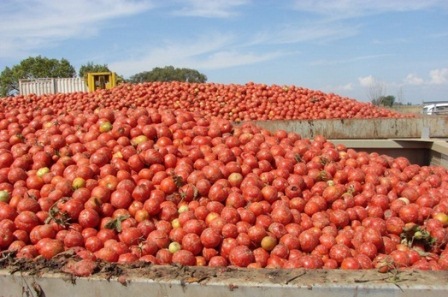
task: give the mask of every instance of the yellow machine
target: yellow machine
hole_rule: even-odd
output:
[[[117,84],[117,77],[115,72],[98,72],[94,73],[88,73],[87,76],[87,86],[89,91],[94,91],[100,89],[110,89],[116,86]]]

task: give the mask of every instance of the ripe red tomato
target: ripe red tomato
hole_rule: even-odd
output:
[[[215,248],[219,246],[221,244],[222,240],[222,235],[216,230],[212,228],[207,228],[201,233],[200,238],[201,242],[204,247],[209,248]]]
[[[23,230],[29,233],[30,233],[33,228],[40,224],[40,221],[38,217],[34,212],[28,211],[23,211],[16,216],[14,220],[14,223],[17,229]]]
[[[36,244],[39,254],[45,258],[46,259],[50,259],[52,258],[58,254],[64,251],[64,245],[62,241],[55,239],[46,238],[39,240]]]
[[[107,262],[117,262],[119,258],[119,254],[115,252],[112,248],[108,247],[103,247],[96,251],[95,250],[95,254],[96,258]]]
[[[83,228],[94,228],[98,226],[100,222],[100,217],[97,211],[93,209],[83,209],[80,213],[78,217],[78,222],[81,226]]]
[[[195,266],[196,264],[196,258],[194,254],[190,251],[186,250],[179,250],[172,255],[172,263],[174,263],[185,266]]]
[[[240,245],[235,247],[231,250],[229,254],[229,258],[230,264],[240,267],[247,267],[247,266],[255,261],[255,258],[253,252],[249,248],[249,247],[242,245]]]
[[[118,237],[119,237],[120,241],[124,243],[128,246],[136,245],[137,244],[141,241],[142,241],[142,234],[140,229],[136,227],[130,227],[122,230]]]
[[[15,209],[8,204],[4,202],[0,202],[0,221],[6,220],[6,219],[10,220],[14,220],[17,215],[17,213]]]
[[[306,230],[299,235],[299,239],[301,248],[301,250],[305,252],[309,252],[313,251],[315,247],[319,244],[319,236],[310,230]]]
[[[111,193],[110,201],[111,205],[117,209],[127,209],[131,204],[133,200],[132,196],[130,192],[124,189],[116,189],[115,191]]]
[[[203,246],[200,236],[194,233],[187,233],[182,239],[182,244],[181,242],[183,249],[184,249],[191,252],[195,255],[199,255],[201,253]]]

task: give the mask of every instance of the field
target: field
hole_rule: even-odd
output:
[[[411,114],[420,115],[422,111],[422,105],[409,105],[411,106],[405,105],[397,105],[390,108],[390,109],[397,112],[405,114]]]

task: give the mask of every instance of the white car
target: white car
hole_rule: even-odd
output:
[[[448,103],[435,103],[431,104],[428,104],[424,105],[422,112],[423,114],[428,115],[435,115],[444,114],[448,115]]]

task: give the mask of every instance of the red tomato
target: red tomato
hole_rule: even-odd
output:
[[[240,267],[246,267],[250,264],[254,262],[255,258],[252,251],[248,247],[243,245],[240,245],[235,247],[230,251],[229,256],[229,260],[231,264]]]
[[[64,245],[62,241],[55,239],[44,238],[39,241],[36,245],[38,245],[38,253],[46,259],[50,259],[57,255],[58,254],[64,251]],[[39,243],[43,243],[41,244],[39,246]]]
[[[93,209],[83,209],[80,213],[78,217],[78,222],[82,227],[83,228],[94,228],[98,226],[100,222],[100,217],[98,213],[98,212]]]

